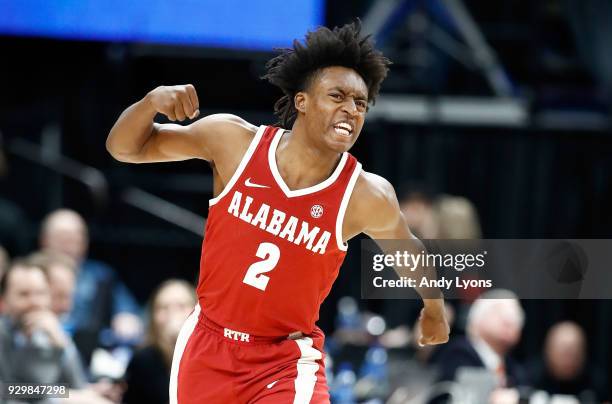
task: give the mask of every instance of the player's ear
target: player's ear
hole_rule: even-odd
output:
[[[306,109],[307,99],[307,95],[303,92],[297,92],[294,98],[294,106],[297,111],[304,113]]]

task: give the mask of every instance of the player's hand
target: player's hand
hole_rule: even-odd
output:
[[[450,330],[445,310],[444,303],[440,301],[440,303],[426,305],[421,311],[419,321],[421,334],[418,341],[419,346],[442,344],[448,342]]]
[[[186,85],[166,86],[160,86],[151,91],[147,96],[152,107],[158,112],[166,116],[172,121],[182,121],[188,118],[193,119],[199,117],[199,103],[196,91],[193,85],[187,83]]]

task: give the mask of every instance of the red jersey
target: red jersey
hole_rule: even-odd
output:
[[[199,304],[204,315],[218,324],[241,333],[263,336],[282,336],[298,331],[306,333],[312,332],[318,319],[320,305],[328,294],[346,254],[347,245],[342,241],[342,223],[349,199],[361,169],[361,164],[347,152],[343,153],[339,163],[330,177],[315,186],[290,191],[279,173],[276,163],[276,149],[283,134],[283,129],[261,125],[236,171],[221,193],[210,201],[209,212],[202,249],[199,283],[197,290]]]

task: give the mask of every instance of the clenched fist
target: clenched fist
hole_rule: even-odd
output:
[[[418,339],[419,346],[442,344],[448,342],[450,329],[446,316],[445,308],[443,303],[438,303],[436,304],[426,305],[421,311],[419,319],[420,331],[420,335]]]
[[[147,96],[151,104],[156,111],[166,116],[172,121],[182,121],[188,118],[193,119],[199,117],[199,103],[196,91],[193,85],[187,84],[188,85],[165,86],[160,86],[151,91]]]

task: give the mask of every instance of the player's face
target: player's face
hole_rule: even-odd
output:
[[[343,152],[349,150],[357,139],[363,126],[367,109],[368,95],[367,86],[362,77],[353,69],[337,66],[332,66],[324,69],[315,77],[308,90],[305,97],[306,107],[304,111],[307,124],[310,133],[315,134],[323,144],[337,152]]]

